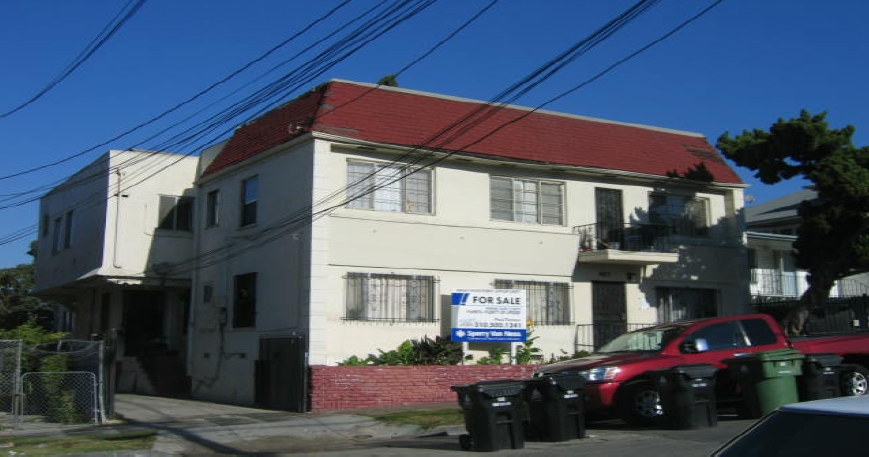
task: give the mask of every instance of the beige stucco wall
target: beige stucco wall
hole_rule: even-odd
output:
[[[655,287],[700,287],[720,290],[719,311],[723,314],[735,312],[748,298],[747,272],[737,212],[742,200],[742,189],[711,186],[698,193],[698,187],[668,188],[673,192],[684,192],[708,198],[712,234],[708,240],[684,239],[679,264],[652,266],[577,263],[578,238],[573,227],[595,223],[594,189],[599,186],[623,190],[625,222],[644,222],[649,193],[664,185],[660,182],[642,182],[636,177],[571,174],[542,167],[510,167],[477,161],[444,161],[433,168],[434,214],[409,214],[344,208],[348,158],[388,161],[395,156],[333,144],[324,140],[308,140],[268,153],[222,175],[203,179],[198,190],[200,202],[210,190],[221,189],[221,226],[199,231],[198,253],[219,253],[204,259],[196,271],[191,356],[194,396],[248,404],[253,401],[253,372],[260,339],[301,331],[308,339],[310,365],[334,364],[347,358],[392,350],[405,340],[449,334],[449,293],[457,288],[492,288],[496,279],[570,283],[572,325],[535,325],[533,330],[544,357],[570,354],[579,348],[576,324],[591,324],[592,281],[608,280],[625,284],[629,323],[656,322]],[[421,323],[358,322],[344,320],[346,274],[353,272],[435,276],[439,300],[437,322]],[[494,175],[564,181],[566,222],[561,227],[490,220],[489,209],[489,176]],[[219,323],[219,308],[231,307],[233,275],[258,272],[257,327],[237,330]],[[259,223],[253,227],[238,229],[240,180],[258,174],[260,189]],[[285,219],[310,203],[317,203],[313,219]],[[202,287],[207,284],[215,289],[211,303],[202,303]],[[485,347],[470,347],[477,359],[485,354]],[[205,217],[202,204],[197,217]]]
[[[159,195],[190,195],[197,159],[173,154],[138,151],[109,151],[74,175],[41,199],[40,210],[41,223],[47,217],[49,225],[47,234],[41,229],[38,245],[37,288],[42,291],[62,286],[77,280],[98,275],[113,277],[141,277],[152,263],[175,262],[192,256],[192,232],[171,232],[157,233]],[[52,253],[54,220],[71,210],[73,214],[72,242],[69,248]]]

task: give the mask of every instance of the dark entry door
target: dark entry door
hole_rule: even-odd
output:
[[[163,315],[163,293],[158,291],[126,291],[124,294],[123,323],[125,355],[130,356],[141,357],[158,353],[161,349],[164,342]]]
[[[304,336],[293,336],[281,338],[260,339],[260,359],[256,361],[256,373],[255,398],[257,405],[264,408],[300,412],[307,412],[307,354]]]
[[[622,204],[622,191],[617,189],[595,188],[597,232],[598,240],[602,242],[602,248],[608,248],[619,249],[624,229],[624,224]]]
[[[625,283],[609,282],[593,282],[592,287],[592,302],[594,342],[594,347],[598,348],[627,331],[627,309],[625,287]]]

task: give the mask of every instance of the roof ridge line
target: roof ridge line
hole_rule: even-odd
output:
[[[643,124],[619,121],[582,115],[512,104],[503,104],[503,107],[514,110],[531,112],[581,120],[592,122],[637,128],[653,131],[700,138],[707,138],[702,133]],[[498,106],[502,104],[475,99],[419,90],[348,80],[334,77],[323,84],[329,84],[334,82],[403,93],[466,103]],[[322,83],[314,88],[322,87]]]

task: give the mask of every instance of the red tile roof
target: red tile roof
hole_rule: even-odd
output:
[[[526,108],[511,106],[499,109],[482,102],[388,87],[333,80],[238,128],[223,149],[205,171],[204,176],[240,162],[311,131],[379,143],[406,146],[422,146],[510,160],[605,169],[664,176],[675,170],[682,173],[702,163],[712,173],[715,182],[737,184],[743,182],[702,135],[651,127],[626,124],[546,111],[533,112]]]

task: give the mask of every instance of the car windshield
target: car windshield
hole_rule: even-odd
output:
[[[628,352],[645,351],[660,351],[666,343],[684,331],[685,326],[675,325],[670,325],[639,330],[621,335],[597,350],[598,353]]]
[[[869,425],[869,417],[845,416],[783,412],[777,412],[772,414],[744,434],[724,446],[714,453],[714,457],[746,457],[797,456],[846,455],[865,447],[865,431]]]

